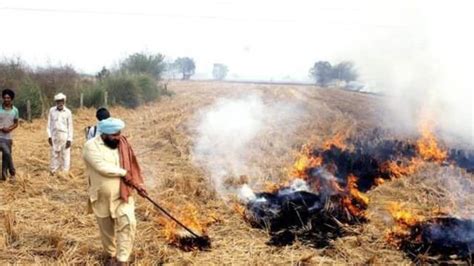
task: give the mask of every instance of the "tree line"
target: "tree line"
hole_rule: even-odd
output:
[[[70,65],[54,65],[43,67],[32,67],[19,58],[0,58],[0,89],[9,88],[16,92],[15,104],[19,110],[22,117],[26,119],[27,102],[30,102],[32,117],[39,117],[45,114],[52,103],[54,95],[60,91],[67,95],[67,104],[71,109],[75,109],[82,105],[86,107],[98,107],[105,104],[112,105],[119,105],[134,109],[141,104],[156,100],[162,96],[171,95],[163,81],[164,75],[178,73],[183,80],[189,80],[195,73],[196,65],[193,58],[187,57],[179,57],[169,63],[163,54],[157,53],[147,53],[141,52],[132,54],[120,60],[117,66],[109,68],[104,67],[94,75],[87,75],[79,73]],[[215,79],[221,80],[225,78],[228,72],[228,67],[223,64],[213,64],[213,75]]]
[[[53,96],[60,91],[68,95],[68,106],[74,109],[80,106],[81,96],[83,107],[99,107],[106,102],[110,105],[120,105],[131,108],[135,108],[141,104],[155,100],[162,96],[171,94],[161,81],[165,75],[173,75],[178,74],[180,79],[189,80],[195,73],[196,65],[194,59],[189,57],[179,57],[172,61],[166,61],[165,56],[159,53],[145,53],[141,52],[130,55],[119,61],[118,65],[109,69],[104,67],[93,76],[79,73],[70,65],[60,65],[34,68],[28,65],[19,58],[6,58],[0,59],[0,89],[11,88],[17,93],[16,104],[22,114],[26,115],[26,102],[30,101],[33,118],[41,116],[51,104]],[[325,87],[335,82],[341,82],[349,83],[357,80],[358,76],[354,63],[345,61],[332,65],[327,61],[316,61],[308,72],[317,85]],[[224,80],[227,76],[229,69],[227,65],[220,63],[214,63],[212,70],[212,77],[217,80]]]
[[[331,63],[327,61],[317,61],[309,71],[310,77],[312,77],[317,85],[325,87],[329,85],[333,82],[343,82],[347,83],[358,80],[358,74],[356,70],[353,62],[349,61],[344,61],[339,63],[335,65],[331,65]]]

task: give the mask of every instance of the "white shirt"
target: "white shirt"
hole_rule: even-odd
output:
[[[97,125],[95,126],[91,126],[86,133],[86,140],[89,140],[101,134]]]
[[[51,138],[55,137],[59,133],[67,133],[67,140],[72,142],[73,138],[73,127],[72,114],[69,109],[65,107],[61,110],[58,110],[56,106],[49,109],[47,129],[48,137]]]

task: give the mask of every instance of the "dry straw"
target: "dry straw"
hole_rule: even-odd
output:
[[[210,185],[206,173],[192,162],[193,119],[199,109],[208,105],[221,96],[233,96],[250,92],[261,93],[266,101],[277,99],[293,100],[306,106],[311,118],[303,121],[296,121],[299,129],[292,138],[290,147],[276,131],[271,133],[272,138],[261,137],[249,152],[253,162],[266,172],[265,179],[277,180],[286,176],[296,153],[301,145],[309,142],[320,143],[342,129],[349,127],[358,130],[374,126],[377,121],[368,121],[366,117],[377,117],[377,107],[380,99],[374,96],[334,90],[323,90],[308,86],[259,85],[207,82],[174,82],[168,87],[177,93],[171,98],[164,98],[159,102],[133,110],[111,108],[112,115],[123,118],[127,124],[125,133],[130,139],[139,157],[151,196],[178,216],[184,216],[185,206],[194,205],[198,218],[210,227],[206,230],[212,240],[212,250],[204,252],[196,251],[186,252],[166,244],[164,228],[159,221],[161,216],[144,199],[138,199],[137,208],[138,229],[132,260],[137,265],[154,265],[163,263],[207,265],[233,264],[238,265],[299,264],[355,264],[370,263],[379,264],[410,263],[406,255],[384,242],[385,231],[391,222],[383,208],[384,202],[400,200],[415,204],[422,209],[430,209],[442,204],[447,191],[431,182],[429,178],[417,176],[386,183],[367,194],[375,204],[369,206],[368,212],[371,220],[367,223],[353,228],[355,234],[335,240],[328,248],[314,249],[303,245],[297,241],[295,245],[278,248],[266,245],[268,237],[265,231],[252,228],[228,205],[220,199]],[[82,264],[95,265],[101,263],[103,255],[96,223],[93,216],[85,214],[87,181],[81,156],[83,140],[83,127],[94,124],[94,110],[80,110],[74,117],[75,139],[72,149],[72,169],[69,175],[50,176],[48,172],[49,152],[45,130],[46,120],[36,120],[30,124],[23,123],[14,133],[14,158],[18,172],[18,182],[14,184],[6,182],[0,183],[0,264]]]

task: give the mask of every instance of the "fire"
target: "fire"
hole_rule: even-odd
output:
[[[447,152],[442,150],[438,145],[436,138],[433,133],[431,124],[427,121],[423,121],[420,126],[421,138],[417,142],[417,150],[422,159],[427,161],[442,162],[446,160],[447,156]]]
[[[321,192],[324,190],[331,190],[332,193],[341,194],[341,204],[348,210],[351,215],[358,217],[364,217],[364,211],[367,207],[369,203],[369,199],[365,194],[358,190],[358,186],[357,184],[358,178],[352,174],[348,174],[345,187],[334,178],[328,179],[311,176],[310,170],[319,168],[324,165],[322,155],[314,153],[314,145],[308,144],[303,146],[290,172],[290,180],[298,178],[306,181],[310,180],[310,185],[313,191]],[[322,151],[327,151],[335,147],[344,150],[346,146],[345,140],[347,136],[347,132],[340,132],[324,142],[322,146]],[[332,175],[336,172],[335,165],[327,164],[324,169]],[[277,186],[274,185],[266,188],[272,188],[266,191],[276,191]],[[286,182],[285,186],[288,186],[288,182]]]
[[[331,146],[334,146],[341,149],[345,149],[346,148],[346,144],[345,141],[347,137],[348,133],[348,131],[341,131],[337,133],[330,139],[325,141],[323,145],[323,148],[327,150],[331,148]]]
[[[439,146],[435,136],[432,131],[432,126],[433,122],[428,122],[432,120],[425,119],[421,122],[419,127],[421,136],[416,142],[416,147],[417,157],[412,158],[409,162],[394,161],[390,161],[386,162],[382,165],[382,172],[386,173],[392,178],[399,178],[403,176],[407,176],[412,174],[416,172],[424,163],[428,161],[440,163],[446,160],[447,156],[447,151],[442,150]]]
[[[393,244],[399,246],[402,239],[410,235],[411,228],[420,223],[426,219],[425,217],[414,213],[414,212],[404,205],[396,202],[390,202],[387,207],[395,222],[395,226],[390,229],[386,237],[388,242]]]
[[[306,180],[308,176],[307,170],[312,168],[316,168],[322,166],[323,162],[323,158],[319,156],[316,156],[312,153],[315,146],[311,143],[308,144],[303,145],[290,173],[290,178],[300,178]],[[343,131],[337,133],[331,138],[325,141],[321,147],[325,150],[329,150],[333,146],[342,149],[346,148],[345,140],[347,137],[348,132],[341,132]]]
[[[317,167],[322,165],[322,158],[317,156],[313,156],[312,153],[312,145],[304,145],[301,150],[296,161],[295,162],[291,171],[290,172],[290,179],[298,178],[305,179],[307,178],[307,171],[308,169]]]
[[[188,241],[194,237],[187,231],[181,227],[175,222],[171,220],[166,217],[160,216],[157,220],[163,227],[162,231],[165,238],[167,242],[182,249],[187,251],[200,248],[192,245],[192,241]],[[179,212],[174,212],[175,217],[180,221],[187,227],[192,231],[198,235],[203,236],[207,235],[207,226],[208,226],[205,222],[198,219],[199,213],[196,207],[189,203]]]
[[[451,261],[455,264],[454,261],[471,261],[473,253],[471,248],[474,244],[474,236],[468,233],[474,230],[474,221],[450,216],[448,215],[447,210],[439,207],[432,209],[429,217],[414,214],[413,211],[398,203],[393,202],[388,205],[388,209],[397,224],[387,232],[386,239],[389,243],[406,252],[412,260],[438,264],[444,260]]]
[[[424,217],[414,214],[410,211],[403,205],[399,203],[395,202],[390,202],[387,207],[387,209],[392,216],[395,222],[395,224],[388,232],[386,236],[386,241],[396,246],[400,246],[401,240],[402,239],[410,235],[410,228],[420,222]]]
[[[406,228],[406,227],[415,225],[417,222],[421,221],[423,217],[418,215],[412,214],[409,210],[402,208],[405,207],[401,204],[396,202],[390,202],[387,208],[390,213],[399,226]]]
[[[299,154],[289,174],[291,179],[298,178],[306,180],[308,177],[307,169],[316,168],[322,166],[323,162],[323,158],[319,156],[316,156],[312,153],[315,146],[311,143],[308,144],[303,145]],[[347,137],[348,132],[341,132],[343,131],[337,133],[331,138],[325,141],[321,147],[325,150],[329,150],[333,146],[341,149],[345,149],[346,147],[345,141]]]
[[[418,158],[412,158],[409,162],[404,164],[405,163],[394,161],[389,161],[384,163],[381,170],[386,173],[392,178],[399,178],[403,176],[407,176],[412,174],[416,172],[422,164],[424,162]]]
[[[343,205],[347,208],[352,215],[359,217],[364,216],[364,211],[367,207],[369,203],[369,199],[368,196],[358,190],[357,181],[357,177],[351,174],[348,177],[348,183],[346,189],[348,195],[344,197],[342,201]]]
[[[347,187],[349,191],[349,194],[360,203],[361,203],[365,206],[367,206],[369,204],[369,200],[368,196],[358,190],[357,179],[357,177],[351,174],[348,177],[348,183]]]

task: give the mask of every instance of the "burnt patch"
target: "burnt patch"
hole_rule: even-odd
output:
[[[430,262],[439,261],[451,261],[455,259],[463,260],[472,262],[474,254],[474,220],[467,220],[450,217],[436,217],[418,223],[411,227],[409,235],[401,239],[400,246],[412,260]]]

